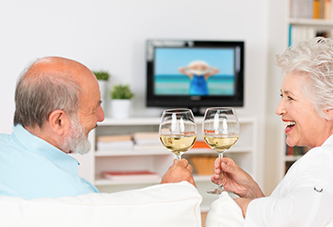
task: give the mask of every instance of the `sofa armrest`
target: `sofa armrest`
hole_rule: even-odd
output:
[[[206,227],[243,227],[245,221],[242,214],[242,210],[241,209],[233,199],[229,196],[228,192],[224,191],[211,205],[211,207],[207,215],[206,222]]]
[[[15,197],[0,197],[0,226],[29,226],[33,227],[72,226],[88,227],[96,226],[100,227],[107,226],[177,226],[201,227],[200,205],[202,198],[194,186],[186,182],[181,183],[157,185],[137,190],[132,190],[114,193],[94,193],[72,197],[63,197],[55,199],[51,198],[43,198],[28,200]]]

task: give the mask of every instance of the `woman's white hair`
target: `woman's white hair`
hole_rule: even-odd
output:
[[[305,40],[286,50],[282,55],[278,55],[276,58],[277,65],[286,73],[296,74],[305,77],[306,84],[302,88],[303,92],[309,99],[318,113],[326,118],[329,118],[323,111],[327,109],[333,109],[333,40],[328,38],[318,37],[311,40]]]

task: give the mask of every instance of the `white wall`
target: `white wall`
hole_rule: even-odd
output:
[[[104,69],[111,73],[111,83],[121,82],[130,83],[136,94],[135,103],[135,108],[137,115],[157,115],[158,110],[146,109],[144,100],[145,94],[145,40],[149,38],[205,39],[222,40],[244,40],[246,44],[245,75],[246,79],[245,88],[245,107],[238,110],[239,114],[257,116],[259,121],[259,136],[260,140],[259,153],[263,152],[265,134],[264,129],[266,105],[266,92],[268,13],[268,3],[264,0],[204,0],[163,0],[60,0],[56,1],[36,0],[14,0],[0,2],[0,19],[1,23],[0,52],[1,71],[0,80],[0,96],[2,107],[0,114],[0,132],[11,133],[14,105],[13,98],[16,80],[19,74],[28,63],[38,57],[53,55],[58,55],[78,60],[94,70]],[[262,164],[263,156],[259,155],[258,160]]]
[[[265,148],[265,190],[269,195],[280,181],[284,175],[285,164],[282,158],[285,155],[280,153],[285,151],[284,135],[285,136],[282,124],[281,117],[276,115],[275,111],[281,99],[279,95],[282,81],[283,79],[283,73],[275,64],[275,56],[284,52],[288,45],[287,41],[288,39],[288,24],[287,20],[288,16],[288,8],[289,0],[283,0],[277,1],[275,0],[270,0],[269,8],[270,12],[268,36],[268,48],[267,52],[268,66],[268,71],[266,91],[267,96],[266,117],[266,134],[265,141],[266,139]]]

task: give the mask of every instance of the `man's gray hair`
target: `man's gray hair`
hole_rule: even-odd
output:
[[[65,111],[70,117],[74,116],[77,112],[80,104],[79,99],[82,91],[77,81],[65,76],[66,75],[52,74],[41,71],[32,75],[25,77],[28,70],[27,68],[22,74],[17,83],[15,94],[15,98],[16,108],[14,118],[14,125],[20,124],[26,126],[34,127],[37,125],[41,128],[44,122],[48,120],[50,113],[58,109]]]

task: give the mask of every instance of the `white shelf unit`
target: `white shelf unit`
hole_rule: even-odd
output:
[[[289,39],[288,43],[293,45],[304,39],[309,39],[313,38],[319,33],[323,33],[323,32],[331,38],[333,37],[332,31],[333,29],[333,20],[319,19],[306,19],[298,18],[289,18],[288,21],[288,25],[289,29],[288,33]]]
[[[106,119],[101,123],[99,123],[97,128],[90,133],[89,139],[92,145],[92,150],[87,155],[75,157],[82,163],[80,168],[80,174],[95,185],[101,192],[112,192],[140,188],[159,183],[159,181],[148,181],[114,182],[100,177],[103,171],[149,170],[154,172],[158,172],[161,176],[165,173],[172,163],[175,156],[164,148],[162,145],[157,145],[143,149],[124,149],[100,151],[96,149],[96,137],[103,135],[117,135],[128,134],[136,132],[158,132],[158,127],[160,122],[160,118],[130,118],[128,119]],[[238,142],[225,155],[234,159],[238,165],[239,165],[255,177],[258,175],[257,150],[257,120],[253,117],[240,117],[239,119],[241,128]],[[204,176],[193,174],[199,191],[203,195],[202,211],[207,211],[212,201],[216,199],[217,195],[210,195],[205,192],[208,188],[217,187],[210,180],[210,176]],[[187,152],[182,156],[186,158],[192,155],[211,155],[217,157],[217,153],[211,149],[197,148]],[[202,140],[201,130],[202,117],[197,117],[196,121],[198,128],[198,135],[197,140]]]
[[[302,157],[301,155],[295,155],[297,156],[293,155],[285,155],[285,162],[294,162],[298,160],[298,159]]]
[[[333,27],[333,20],[315,19],[300,19],[290,18],[289,20],[289,24],[296,26],[305,26],[318,28],[322,29],[320,28],[328,29],[326,28],[332,29]]]

